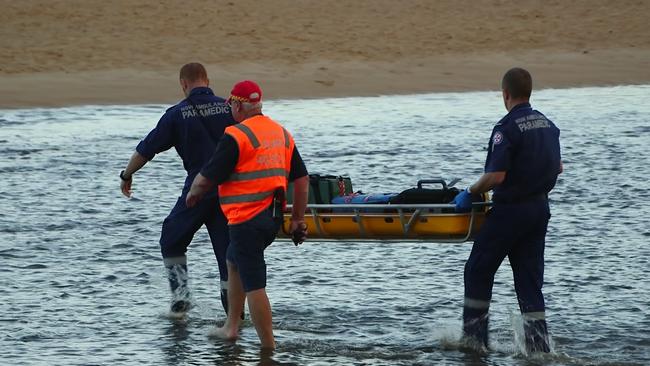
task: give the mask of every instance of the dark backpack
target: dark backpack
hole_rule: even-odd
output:
[[[446,182],[441,179],[432,179],[430,180],[418,180],[416,188],[411,188],[403,191],[389,200],[390,204],[446,204],[451,202],[460,191],[460,190],[454,187],[448,187]],[[435,189],[429,188],[423,188],[423,184],[441,184],[442,188]]]

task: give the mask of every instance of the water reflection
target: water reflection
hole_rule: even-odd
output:
[[[162,348],[166,358],[166,364],[173,365],[185,364],[188,359],[193,359],[192,348],[188,341],[191,332],[188,328],[188,324],[186,319],[170,319],[170,325],[165,329],[164,336],[164,340],[166,341]]]

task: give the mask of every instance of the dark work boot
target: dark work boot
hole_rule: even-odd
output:
[[[188,284],[187,264],[174,264],[166,267],[171,291],[172,293],[172,298],[171,311],[176,313],[187,312],[191,306]]]
[[[543,352],[547,353],[550,352],[547,327],[546,321],[543,319],[539,320],[524,320],[524,329],[526,345],[526,348],[529,353],[539,352]]]

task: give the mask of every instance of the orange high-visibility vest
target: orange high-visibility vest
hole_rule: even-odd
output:
[[[278,123],[263,115],[258,115],[245,120],[238,124],[227,127],[225,133],[233,137],[238,146],[239,154],[236,166],[226,182],[219,185],[219,198],[221,207],[230,225],[241,223],[251,219],[271,205],[273,198],[274,191],[279,188],[283,189],[286,193],[293,149],[295,145],[292,136]]]

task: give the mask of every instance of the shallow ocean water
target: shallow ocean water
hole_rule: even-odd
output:
[[[506,259],[496,275],[491,311],[491,351],[483,356],[458,350],[463,296],[462,272],[472,243],[450,244],[423,242],[308,242],[299,247],[278,241],[267,250],[268,280],[278,347],[274,354],[260,354],[255,330],[247,320],[237,345],[209,338],[208,333],[224,316],[218,297],[218,273],[206,231],[200,230],[188,252],[194,307],[184,320],[167,317],[169,296],[157,242],[162,221],[180,193],[185,175],[174,150],[159,155],[134,177],[134,199],[125,199],[120,193],[118,175],[140,139],[153,127],[167,106],[90,106],[48,109],[0,110],[0,360],[12,365],[191,365],[196,364],[401,365],[650,365],[650,206],[650,86],[613,87],[534,91],[532,104],[560,126],[565,171],[551,195],[553,213],[547,238],[545,287],[548,323],[554,346],[553,355],[527,356],[520,351],[518,310],[509,264]],[[499,91],[266,102],[265,112],[291,130],[310,172],[351,175],[355,190],[373,193],[399,191],[414,186],[418,179],[459,177],[463,187],[481,175],[491,128],[505,113]]]

